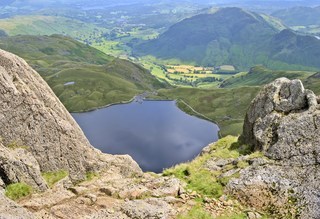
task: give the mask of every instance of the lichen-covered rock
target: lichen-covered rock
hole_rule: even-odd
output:
[[[265,86],[255,99],[252,102],[245,119],[243,134],[240,139],[243,143],[251,145],[258,150],[264,151],[269,158],[276,160],[283,160],[299,166],[320,164],[320,112],[317,108],[317,96],[311,90],[305,90],[300,80],[289,80],[284,78],[280,78],[270,84]]]
[[[172,218],[174,211],[171,206],[167,203],[163,201],[157,199],[151,198],[152,199],[141,200],[137,200],[129,201],[123,205],[121,211],[125,213],[129,218],[146,218],[159,219]]]
[[[31,219],[35,218],[32,214],[22,207],[18,205],[14,202],[10,200],[4,196],[3,192],[0,191],[0,219]]]
[[[44,191],[48,188],[44,180],[41,175],[40,168],[38,163],[35,159],[27,150],[20,148],[11,149],[4,147],[0,142],[0,177],[5,184],[9,184],[13,183],[24,182],[31,186],[35,189],[40,191]]]
[[[314,111],[317,104],[316,95],[311,91],[304,89],[304,88],[300,80],[291,80],[284,78],[280,78],[265,86],[255,99],[252,101],[245,118],[243,133],[240,140],[247,144],[253,145],[257,149],[266,151],[277,139],[275,139],[276,135],[272,135],[276,130],[279,118],[291,113],[298,113],[302,111]]]
[[[317,98],[313,92],[305,89],[299,80],[289,80],[281,77],[270,84],[266,85],[258,95],[252,102],[247,113],[245,120],[243,133],[240,139],[242,143],[250,145],[256,150],[264,152],[265,156],[270,159],[270,162],[257,163],[241,171],[241,175],[239,179],[234,179],[229,182],[227,189],[231,194],[235,196],[244,203],[259,209],[265,210],[279,216],[283,216],[290,215],[294,218],[320,218],[320,213],[318,209],[320,205],[320,117],[320,112]]]
[[[68,112],[43,79],[22,59],[0,49],[0,137],[2,137],[4,146],[17,142],[21,145],[26,146],[38,163],[42,172],[55,171],[63,169],[69,172],[69,176],[73,182],[84,180],[87,172],[100,170],[110,168],[114,166],[121,170],[123,174],[129,174],[142,173],[137,164],[128,156],[117,156],[105,155],[92,147],[77,124]],[[1,172],[0,168],[1,175],[5,178],[6,173]]]

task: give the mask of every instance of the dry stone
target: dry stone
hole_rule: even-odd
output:
[[[243,133],[240,139],[242,143],[250,145],[256,150],[261,150],[270,161],[266,162],[254,162],[254,164],[240,172],[241,174],[240,178],[231,180],[227,186],[229,192],[247,205],[260,209],[272,212],[278,216],[292,215],[293,218],[320,218],[320,213],[318,209],[320,205],[320,190],[319,188],[320,180],[320,111],[316,95],[312,91],[304,89],[300,80],[291,80],[284,78],[280,78],[265,86],[258,95],[252,102],[246,115]]]
[[[0,219],[34,219],[34,217],[32,214],[22,207],[18,205],[14,202],[5,197],[5,195],[0,190]]]

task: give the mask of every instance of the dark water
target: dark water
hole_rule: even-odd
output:
[[[174,101],[144,101],[140,103],[134,102],[127,104],[116,105],[102,109],[84,113],[76,113],[72,114],[85,133],[92,145],[106,153],[117,154],[129,154],[135,159],[144,171],[160,172],[164,169],[179,163],[190,160],[197,156],[203,147],[212,142],[218,140],[218,126],[213,123],[189,115],[180,110],[176,105]]]

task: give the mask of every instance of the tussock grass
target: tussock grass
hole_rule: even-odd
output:
[[[167,176],[171,174],[187,183],[187,188],[196,191],[200,194],[204,196],[218,198],[223,194],[224,187],[231,178],[237,177],[240,175],[236,174],[229,177],[223,178],[217,178],[222,173],[218,171],[213,172],[206,169],[203,166],[207,160],[213,157],[220,158],[237,158],[244,152],[238,149],[237,137],[229,136],[221,139],[212,145],[210,147],[210,152],[206,154],[199,156],[192,161],[188,163],[179,164],[169,169],[164,170],[163,175]],[[230,167],[226,167],[226,169],[232,169],[236,167],[230,164]],[[239,165],[244,166],[244,163]]]
[[[184,214],[179,215],[177,218],[180,219],[212,219],[212,216],[201,207],[201,205],[196,205],[198,206],[193,207],[190,211]]]
[[[15,183],[7,186],[5,190],[5,195],[9,198],[13,200],[17,200],[29,195],[32,193],[32,187],[24,183]]]
[[[68,176],[68,172],[64,170],[59,170],[61,171],[52,172],[48,172],[42,173],[42,176],[45,180],[50,188],[52,188],[54,185],[56,183],[67,176]]]

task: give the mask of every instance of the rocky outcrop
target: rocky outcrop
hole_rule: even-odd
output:
[[[258,95],[252,102],[247,113],[245,120],[243,133],[240,139],[242,143],[250,145],[256,150],[262,151],[267,158],[263,162],[259,162],[241,171],[241,178],[232,180],[228,185],[228,191],[246,204],[250,205],[259,209],[266,210],[277,215],[305,218],[320,218],[320,213],[318,209],[320,205],[320,191],[319,187],[320,181],[320,109],[316,96],[312,91],[304,89],[300,80],[289,80],[285,78],[280,78],[270,84],[266,85]]]
[[[57,184],[51,189],[43,193],[33,194],[30,198],[19,200],[20,205],[33,212],[35,218],[64,218],[66,219],[91,218],[157,218],[161,219],[166,218],[175,218],[178,207],[184,204],[183,200],[177,198],[183,185],[178,180],[174,178],[154,176],[145,172],[142,176],[136,176],[126,177],[117,171],[111,170],[107,171],[89,181],[86,181],[68,188],[64,184],[68,184],[67,179],[63,180]]]
[[[39,189],[37,190],[43,191],[48,188],[45,181],[43,180],[38,163],[32,155],[26,149],[20,148],[10,148],[4,147],[0,142],[0,177],[4,185],[13,183],[24,182],[33,187]]]
[[[18,205],[14,202],[5,197],[6,196],[2,193],[4,192],[0,190],[0,219],[34,219],[34,217],[32,214],[22,207]]]
[[[82,131],[65,108],[51,90],[46,83],[25,61],[14,55],[0,49],[0,135],[2,139],[4,147],[0,147],[4,153],[10,153],[5,147],[16,147],[25,148],[26,156],[21,151],[16,149],[14,153],[19,153],[19,169],[13,170],[10,166],[10,162],[15,163],[13,155],[9,160],[5,160],[3,156],[0,157],[0,176],[5,183],[12,183],[22,179],[27,182],[29,182],[40,190],[45,187],[40,177],[34,177],[40,172],[56,171],[62,169],[68,171],[70,179],[75,182],[85,179],[86,172],[91,171],[96,171],[107,168],[111,168],[114,164],[126,174],[136,173],[141,171],[137,164],[128,156],[117,156],[105,155],[91,146]],[[32,168],[22,167],[26,160],[32,161]],[[33,156],[34,158],[23,159],[27,156]],[[23,170],[27,170],[25,174],[22,174]],[[28,180],[27,174],[30,175]]]

